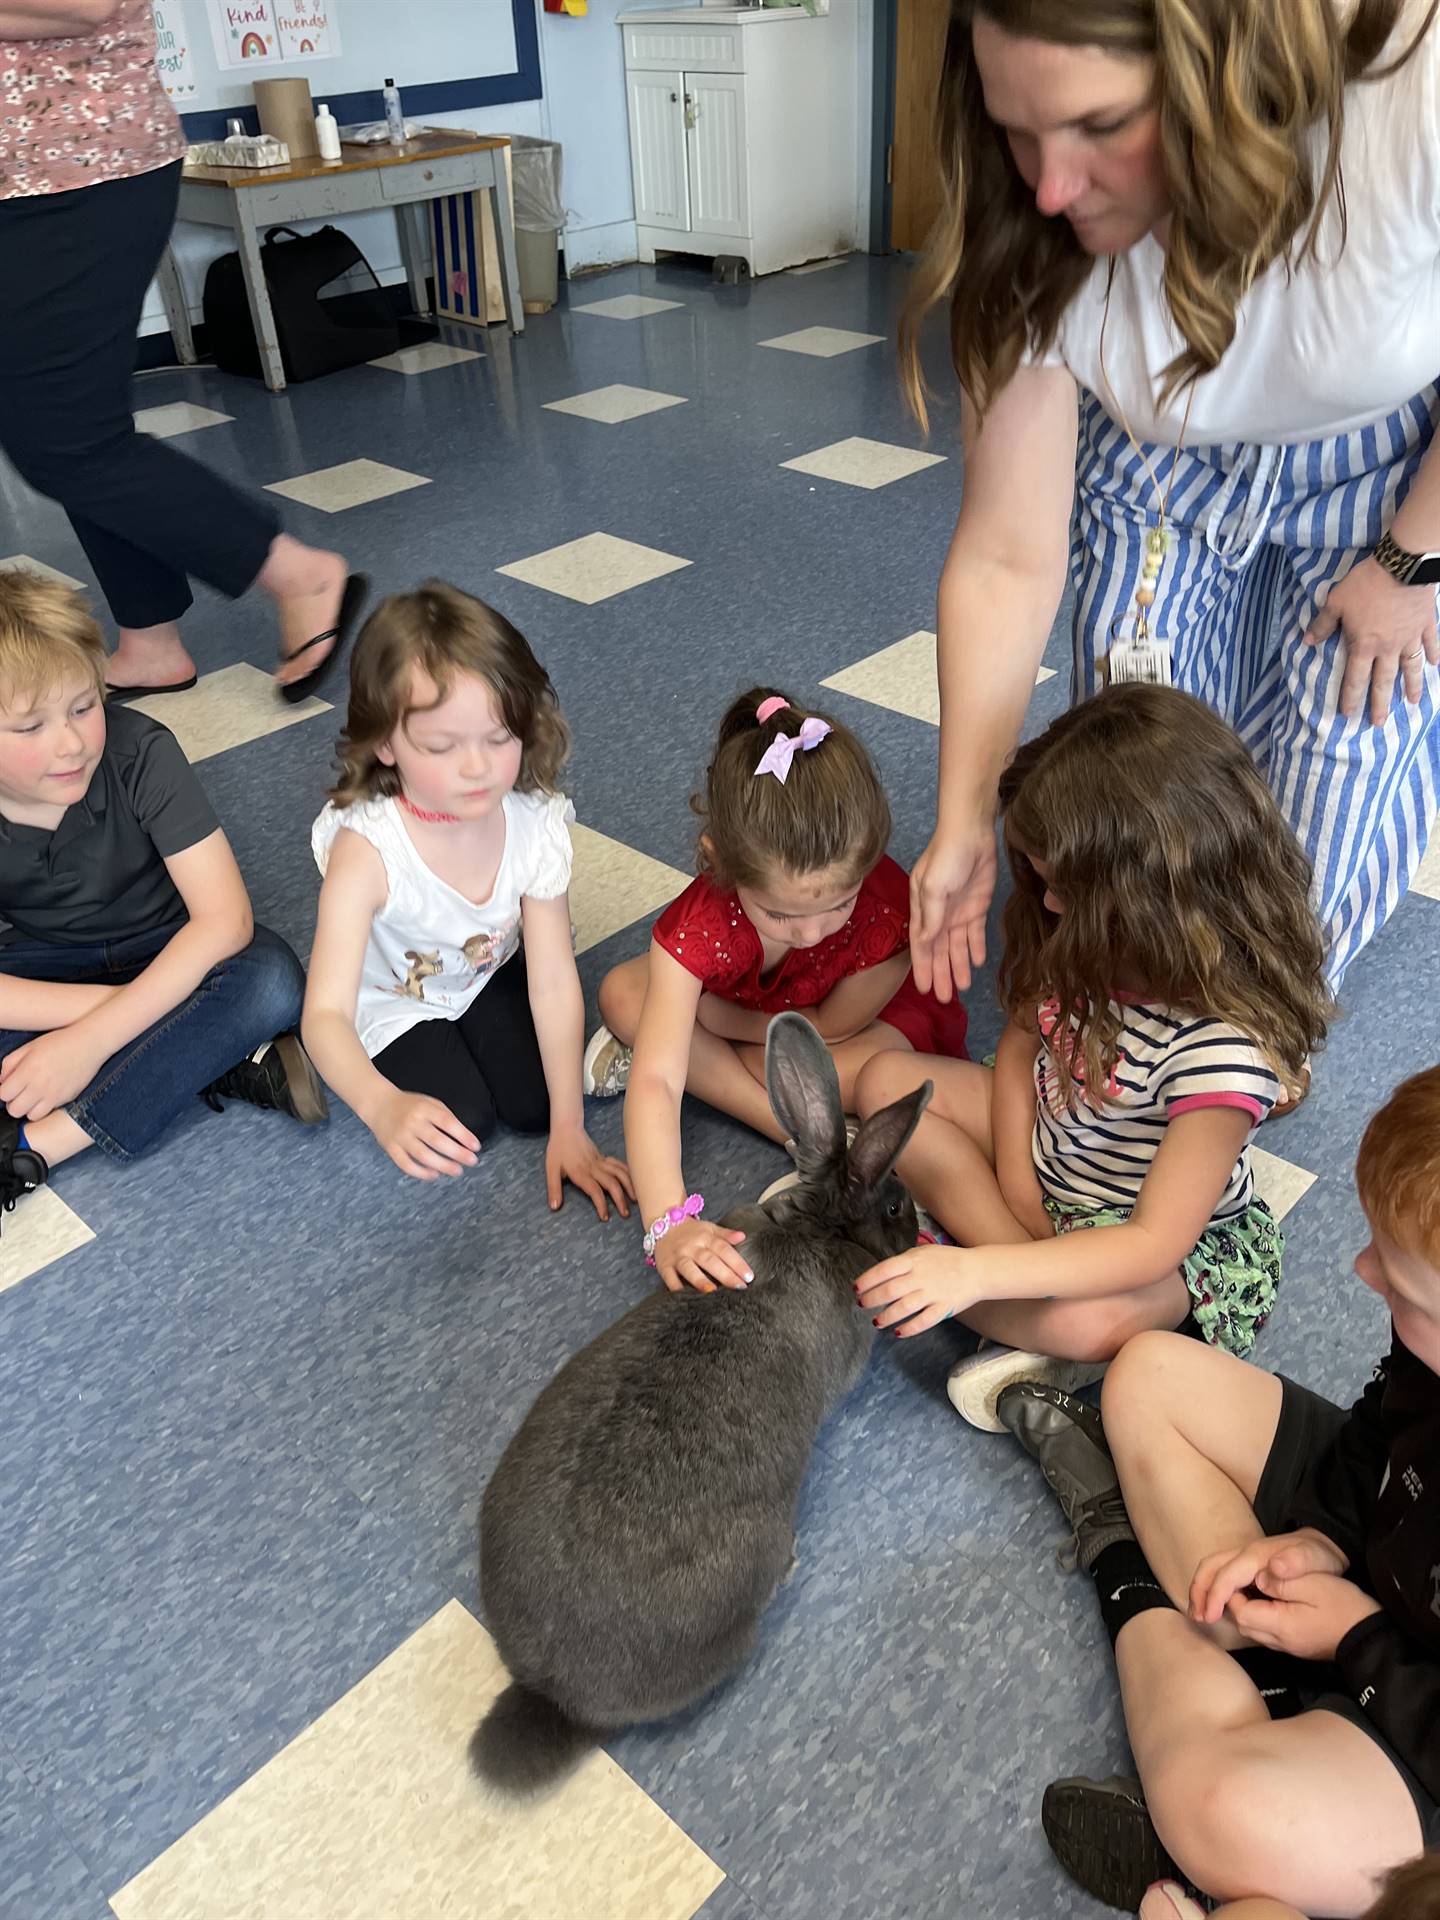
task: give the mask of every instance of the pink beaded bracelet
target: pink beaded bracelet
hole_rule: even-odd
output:
[[[655,1266],[655,1252],[658,1242],[673,1226],[677,1226],[687,1219],[698,1216],[703,1210],[705,1203],[702,1195],[692,1192],[682,1204],[670,1207],[654,1222],[643,1238],[642,1244],[647,1266]]]

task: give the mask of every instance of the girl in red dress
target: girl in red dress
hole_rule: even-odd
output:
[[[848,728],[763,687],[743,694],[726,712],[702,792],[691,801],[702,822],[697,849],[698,877],[655,923],[650,951],[613,969],[599,988],[603,1025],[586,1048],[585,1091],[605,1095],[626,1090],[626,1142],[647,1233],[646,1248],[667,1288],[749,1284],[750,1275],[738,1237],[701,1220],[702,1197],[687,1193],[680,1157],[680,1105],[684,1090],[777,1140],[782,1139],[764,1088],[764,1040],[770,1017],[785,1009],[805,1010],[830,1046],[848,1109],[861,1066],[887,1049],[965,1057],[965,1013],[957,1001],[942,1005],[916,988],[909,968],[909,876],[887,853],[891,812],[870,757]]]

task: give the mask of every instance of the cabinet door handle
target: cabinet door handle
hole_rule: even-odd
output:
[[[672,91],[669,96],[672,104],[678,103],[679,97],[678,93]]]
[[[685,124],[688,129],[694,129],[698,119],[698,103],[695,95],[686,90],[685,99]]]

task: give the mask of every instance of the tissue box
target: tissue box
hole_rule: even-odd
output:
[[[289,145],[273,136],[264,134],[257,136],[229,137],[223,140],[192,144],[187,150],[185,167],[224,168],[271,168],[288,164],[291,158]]]

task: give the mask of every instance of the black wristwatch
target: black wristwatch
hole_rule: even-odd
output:
[[[1400,547],[1387,530],[1373,549],[1373,558],[1402,584],[1409,586],[1440,586],[1440,550],[1422,553],[1414,553]]]

